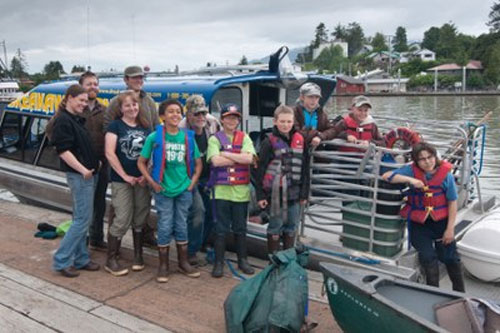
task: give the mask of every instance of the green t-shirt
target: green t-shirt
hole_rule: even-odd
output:
[[[250,201],[250,185],[215,185],[215,198],[218,199],[231,201],[236,202],[246,202]],[[219,155],[221,146],[219,140],[215,136],[211,136],[208,141],[207,156],[207,160],[209,163],[211,158],[216,155]],[[255,149],[251,140],[246,133],[243,140],[242,149],[241,151],[247,153],[254,155],[256,154]],[[228,140],[232,141],[233,137],[228,135]]]
[[[183,131],[179,131],[175,136],[168,133],[165,134],[165,169],[163,178],[161,184],[163,188],[162,194],[168,197],[174,197],[180,194],[188,188],[191,182],[191,180],[188,175],[187,167],[185,157],[186,150],[185,143],[185,134]],[[156,137],[156,132],[153,132],[148,136],[141,152],[141,157],[148,159],[151,157]],[[200,157],[200,153],[195,141],[194,146],[194,157],[195,159]]]

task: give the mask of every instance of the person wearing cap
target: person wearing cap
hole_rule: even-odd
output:
[[[126,67],[124,71],[124,81],[128,90],[132,90],[136,95],[142,114],[149,126],[150,132],[154,131],[155,127],[160,123],[156,104],[152,97],[142,90],[144,83],[144,72],[142,68],[134,65]],[[106,131],[109,124],[114,120],[120,118],[119,113],[120,108],[118,101],[118,96],[111,99],[104,116],[104,131]],[[144,245],[156,246],[156,240],[154,235],[154,231],[156,228],[155,222],[149,219],[148,220],[143,229]],[[114,211],[111,205],[108,223],[111,224],[114,216]]]
[[[335,128],[338,133],[337,137],[345,140],[350,143],[354,143],[366,146],[371,142],[377,145],[384,145],[384,139],[380,133],[370,112],[372,105],[368,97],[360,95],[353,98],[350,111],[346,116],[335,125]],[[344,147],[341,150],[348,151],[360,151],[358,148]]]
[[[215,260],[212,273],[212,277],[219,278],[223,276],[225,244],[225,236],[231,229],[234,234],[238,261],[238,267],[244,274],[253,274],[254,270],[247,261],[246,239],[248,206],[250,199],[250,168],[256,153],[252,141],[248,135],[238,129],[241,119],[241,114],[237,105],[233,104],[227,104],[222,108],[220,117],[223,129],[208,139],[207,160],[211,165],[211,172],[209,186],[214,186],[215,213],[216,223],[215,228],[216,238],[214,246],[215,250]]]
[[[295,123],[295,128],[304,136],[306,143],[316,147],[324,140],[330,140],[336,137],[336,130],[330,123],[327,115],[319,104],[319,101],[322,96],[321,93],[321,89],[317,84],[310,82],[301,85],[300,90],[299,103],[294,107]]]
[[[213,228],[212,210],[210,204],[210,199],[209,192],[206,186],[209,178],[210,168],[206,161],[206,156],[209,137],[220,130],[220,123],[214,116],[210,115],[203,96],[199,95],[192,95],[186,101],[185,107],[186,115],[179,125],[180,128],[186,128],[194,131],[195,135],[195,140],[199,149],[201,158],[203,163],[203,169],[198,184],[193,191],[193,203],[190,210],[187,221],[188,227],[188,252],[190,264],[196,266],[202,264],[197,257],[197,253],[208,238]]]

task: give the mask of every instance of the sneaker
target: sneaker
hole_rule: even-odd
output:
[[[98,263],[91,261],[88,264],[78,269],[81,269],[79,270],[94,271],[98,271],[100,269],[100,265]]]
[[[70,278],[78,277],[81,274],[74,268],[76,267],[70,266],[72,267],[68,267],[57,271],[61,274],[61,275],[65,277]]]

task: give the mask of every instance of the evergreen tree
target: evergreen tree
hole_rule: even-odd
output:
[[[495,84],[500,84],[500,41],[497,41],[493,46],[492,44],[487,53],[485,59],[485,69],[484,73],[487,79],[491,82]]]
[[[80,65],[74,65],[71,70],[71,73],[80,73],[85,72],[85,67]]]
[[[351,22],[348,26],[346,30],[346,36],[345,40],[348,44],[348,54],[349,58],[355,56],[362,48],[365,40],[363,30],[359,23],[355,22]]]
[[[386,45],[385,36],[381,33],[377,32],[373,38],[371,42],[371,46],[373,47],[373,51],[376,52],[386,51],[389,49],[387,43]]]
[[[321,22],[316,28],[315,33],[315,37],[312,44],[314,50],[316,48],[321,44],[327,42],[328,42],[328,31],[326,28],[325,24]]]
[[[12,76],[16,78],[22,78],[27,76],[27,69],[28,67],[26,59],[24,55],[19,48],[18,48],[14,57],[12,58],[11,63],[11,69],[10,71]]]
[[[424,37],[421,46],[423,48],[436,52],[436,48],[439,41],[440,35],[440,29],[437,27],[431,27],[431,28],[424,32]]]
[[[59,79],[61,74],[65,74],[63,67],[63,65],[58,61],[50,61],[49,63],[44,66],[44,70],[43,71],[47,80],[52,80]]]
[[[394,50],[398,52],[403,52],[408,51],[407,39],[406,30],[403,26],[399,26],[396,31],[395,37],[393,42],[394,46]]]
[[[339,23],[335,26],[334,31],[330,34],[336,39],[341,40],[345,41],[345,40],[347,36],[346,28]]]
[[[239,65],[248,65],[248,61],[245,55],[243,55],[238,64]]]
[[[455,55],[462,51],[458,41],[457,30],[454,24],[450,23],[446,23],[440,28],[439,39],[435,51],[437,57],[449,59],[454,59]]]
[[[490,27],[490,32],[499,32],[500,30],[500,2],[496,2],[492,5],[491,9],[491,13],[490,11],[489,16],[490,21],[486,24]]]

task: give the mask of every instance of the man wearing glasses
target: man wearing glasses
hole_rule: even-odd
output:
[[[208,107],[206,106],[205,99],[200,95],[192,95],[186,101],[185,109],[186,116],[179,125],[180,128],[187,128],[195,131],[195,139],[200,152],[203,163],[203,169],[197,186],[193,191],[193,203],[191,207],[187,222],[188,226],[188,253],[190,265],[197,266],[205,264],[205,262],[199,260],[196,254],[207,241],[213,228],[213,221],[209,193],[205,186],[209,178],[210,172],[210,168],[206,160],[206,155],[209,137],[220,130],[220,125],[217,119],[208,113]]]

